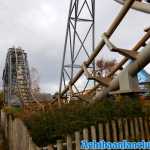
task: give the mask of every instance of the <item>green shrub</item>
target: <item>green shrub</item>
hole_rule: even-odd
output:
[[[56,143],[57,138],[58,139],[62,139],[68,134],[72,134],[76,131],[80,131],[85,127],[89,127],[89,126],[97,124],[99,122],[104,122],[109,120],[118,118],[123,117],[130,117],[143,116],[144,114],[142,110],[142,107],[139,101],[135,100],[131,100],[127,97],[124,101],[116,102],[112,100],[101,101],[91,105],[80,104],[80,103],[67,104],[61,109],[55,109],[54,111],[44,112],[35,113],[24,119],[24,121],[29,129],[34,142],[40,146],[45,146],[49,144],[50,143]]]

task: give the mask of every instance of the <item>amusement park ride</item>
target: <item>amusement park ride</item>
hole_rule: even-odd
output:
[[[132,8],[141,12],[141,13],[145,13],[150,14],[150,1],[134,0],[113,0],[123,5],[120,11],[110,26],[107,31],[102,34],[101,39],[97,46],[95,48],[95,0],[71,0],[70,5],[66,34],[63,57],[60,82],[59,95],[56,99],[50,103],[57,103],[60,107],[64,103],[63,99],[76,99],[85,100],[84,96],[88,94],[89,98],[89,102],[102,99],[104,97],[110,94],[135,93],[144,92],[140,89],[137,75],[150,61],[150,42],[148,41],[150,37],[150,28],[145,28],[145,34],[136,44],[131,50],[126,49],[115,46],[111,41],[111,37],[112,35],[123,20],[128,11]],[[22,59],[21,61],[17,60],[16,49],[13,50],[13,52],[9,51],[7,56],[6,63],[3,76],[5,97],[5,100],[8,104],[11,98],[15,96],[20,98],[23,102],[30,101],[30,80],[29,71],[26,58],[25,56],[18,57]],[[105,45],[112,52],[118,53],[124,57],[115,67],[109,74],[108,76],[104,78],[97,75],[95,68],[95,59],[101,51]],[[80,86],[79,82],[84,79],[85,86]],[[100,85],[104,87],[100,90],[102,91],[97,91]],[[115,74],[118,76],[114,79],[111,77]],[[149,76],[147,73],[146,75],[147,79]],[[11,58],[12,54],[15,58]],[[129,64],[129,60],[132,60]],[[14,82],[15,84],[15,89],[14,86]]]
[[[26,102],[31,100],[31,85],[29,69],[27,58],[27,54],[20,48],[10,48],[8,51],[6,59],[6,62],[3,74],[3,85],[4,90],[5,104],[12,105],[22,105]]]
[[[139,85],[137,77],[137,73],[145,67],[150,61],[150,55],[149,51],[150,47],[150,43],[147,42],[150,36],[150,28],[145,29],[145,35],[140,39],[132,50],[122,49],[124,48],[119,48],[115,46],[111,43],[110,39],[112,35],[120,24],[129,10],[131,8],[135,9],[144,13],[150,14],[150,6],[149,1],[125,0],[114,0],[117,2],[122,4],[123,6],[121,10],[107,31],[103,33],[101,41],[99,42],[97,46],[90,54],[87,59],[82,61],[80,64],[80,68],[78,72],[73,71],[75,67],[74,66],[74,62],[71,62],[71,69],[74,74],[72,73],[70,80],[68,80],[68,86],[64,81],[64,85],[62,85],[62,81],[66,80],[65,75],[65,60],[68,60],[66,52],[66,48],[67,38],[66,38],[63,58],[61,80],[59,94],[60,94],[58,100],[60,106],[61,104],[61,98],[71,96],[71,98],[76,97],[80,99],[84,99],[83,96],[88,86],[86,85],[84,89],[77,91],[75,87],[77,83],[84,74],[87,78],[87,82],[92,81],[96,81],[92,88],[88,89],[88,95],[91,96],[89,99],[91,101],[99,100],[105,96],[109,94],[142,92],[139,87]],[[96,56],[99,54],[105,45],[110,49],[110,51],[118,53],[124,57],[111,72],[107,78],[97,77],[95,72],[95,64],[91,70],[92,65],[95,61]],[[78,18],[80,13],[80,9],[77,9],[79,4],[82,3],[82,7],[82,8],[86,7],[85,3],[93,7],[88,7],[89,12],[91,8],[95,8],[95,0],[88,1],[86,0],[84,2],[78,1],[74,1],[72,0],[70,5],[71,11],[69,11],[68,24],[69,24],[71,16],[73,12],[73,9],[75,9],[76,19],[75,17],[77,27],[77,21],[81,20]],[[111,78],[117,71],[122,71],[117,76],[117,78],[113,79]],[[133,61],[127,67],[123,67],[129,59]],[[100,92],[96,92],[100,85],[104,87]],[[85,42],[81,42],[81,47],[85,48]],[[72,35],[76,34],[76,29],[75,27]],[[142,52],[137,52],[137,51],[142,48]],[[94,11],[91,15],[91,16],[95,15]],[[66,37],[69,37],[68,32],[67,32]],[[89,52],[90,52],[90,49],[85,49]],[[68,25],[67,31],[70,29]],[[72,51],[76,51],[76,47]],[[87,19],[83,18],[82,21]],[[91,5],[89,4],[91,1]],[[77,5],[75,8],[75,4]],[[94,20],[93,23],[94,26]],[[68,55],[71,56],[73,55]]]

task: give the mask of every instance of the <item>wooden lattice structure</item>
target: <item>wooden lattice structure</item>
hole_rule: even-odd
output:
[[[20,48],[10,48],[7,54],[5,67],[3,73],[3,84],[4,90],[5,104],[12,105],[22,105],[26,102],[30,101],[31,99],[31,87],[30,74],[28,64],[27,55],[24,50],[23,50]]]

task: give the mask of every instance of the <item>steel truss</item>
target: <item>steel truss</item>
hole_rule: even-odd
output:
[[[83,60],[88,59],[93,51],[95,47],[95,0],[71,0],[70,5],[66,35],[64,49],[63,55],[62,66],[61,74],[60,85],[59,93],[61,93],[63,88],[65,88],[68,84],[72,85],[71,82],[75,75],[79,70],[81,66],[80,66],[83,62]],[[89,82],[89,80],[86,80],[85,86],[81,88],[78,87],[78,83],[73,85],[74,86],[70,86],[70,89],[68,93],[66,93],[66,97],[68,94],[72,95],[76,93],[84,93],[85,90],[90,86],[90,87],[94,86],[94,82]],[[95,60],[93,60],[91,65],[89,67],[94,74],[95,66]]]
[[[55,103],[58,100],[58,104],[60,104],[61,97],[62,97],[68,93],[68,91],[71,91],[71,87],[75,85],[76,84],[78,80],[80,80],[84,73],[88,80],[93,80],[98,82],[99,83],[95,85],[93,89],[89,90],[91,91],[87,94],[95,92],[97,88],[101,85],[103,85],[104,86],[106,90],[104,91],[102,91],[102,95],[108,94],[108,91],[110,91],[111,81],[109,80],[111,76],[115,74],[118,71],[123,68],[123,65],[128,61],[126,60],[131,59],[136,60],[138,57],[138,53],[135,51],[137,51],[143,46],[145,46],[146,41],[149,39],[150,35],[150,28],[148,28],[145,30],[146,34],[144,36],[135,46],[132,50],[130,50],[119,48],[113,45],[109,40],[113,34],[132,6],[134,4],[135,0],[126,0],[122,8],[112,23],[108,29],[102,36],[102,38],[96,47],[93,52],[87,59],[85,57],[84,60],[87,60],[79,65],[81,66],[80,70],[75,74],[75,76],[70,78],[70,80],[69,84],[64,86],[63,91],[61,87],[60,90],[60,94],[58,99],[54,101],[51,103]],[[101,51],[105,45],[110,49],[110,51],[116,52],[124,56],[125,56],[121,62],[116,66],[108,76],[106,79],[98,78],[91,73],[91,71],[89,71],[89,67],[93,62],[95,58]],[[63,78],[64,78],[63,74],[63,70],[65,65],[64,60],[62,66],[62,70],[61,79],[60,85],[62,85]],[[68,24],[66,40],[67,41],[69,26],[69,20],[70,22],[69,18]],[[64,53],[64,59],[65,60],[66,51],[66,47],[65,46]],[[95,99],[97,98],[92,96],[90,99]],[[99,99],[102,96],[98,96]],[[133,90],[130,91],[134,91],[134,88]],[[125,73],[128,74],[128,72]],[[134,81],[134,80],[135,79],[131,80]],[[71,7],[70,10],[71,12]]]

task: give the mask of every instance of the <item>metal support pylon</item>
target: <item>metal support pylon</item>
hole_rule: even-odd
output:
[[[79,94],[84,93],[84,91],[90,87],[94,86],[94,81],[88,81],[90,80],[83,81],[84,79],[80,82],[84,81],[84,85],[82,88],[78,86],[78,83],[72,86],[71,82],[75,75],[79,70],[84,60],[89,58],[93,51],[95,47],[95,0],[71,0],[70,5],[68,20],[64,48],[63,56],[61,73],[60,84],[59,93],[61,93],[64,88],[69,84],[69,92],[67,92],[65,96],[68,96],[68,94],[72,95],[72,93]],[[93,62],[89,67],[90,69],[94,74],[95,70],[95,60],[93,60]]]

